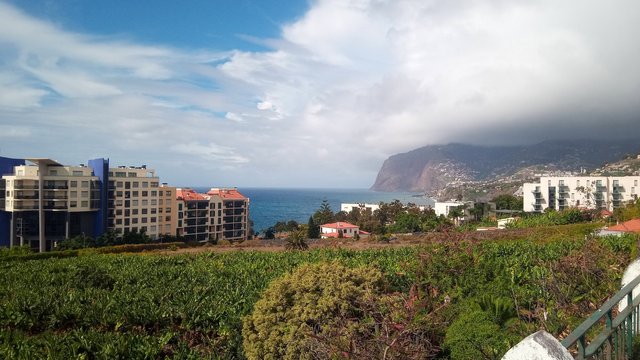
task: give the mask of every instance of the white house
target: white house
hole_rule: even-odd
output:
[[[360,230],[358,226],[347,222],[337,222],[335,223],[324,224],[320,226],[321,238],[336,238],[340,237],[347,238],[353,238],[356,234],[361,235],[368,235],[369,233]]]
[[[439,216],[441,215],[447,217],[451,211],[452,210],[458,208],[464,207],[464,206],[469,204],[468,202],[456,201],[451,200],[453,201],[445,202],[436,202],[434,206],[434,210],[436,215]]]

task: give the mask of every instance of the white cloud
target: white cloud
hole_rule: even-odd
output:
[[[3,151],[19,157],[26,147],[59,158],[69,157],[85,162],[84,149],[94,154],[158,164],[162,176],[181,185],[191,185],[196,172],[214,182],[244,185],[368,186],[386,156],[427,144],[454,141],[481,143],[519,143],[554,138],[633,135],[640,124],[637,95],[640,90],[640,43],[633,37],[640,32],[640,3],[628,0],[615,4],[573,0],[559,3],[548,0],[467,2],[443,0],[316,0],[301,18],[283,27],[280,39],[263,40],[274,50],[263,52],[218,52],[180,50],[70,32],[30,16],[0,1],[0,124],[17,136],[3,138]],[[331,171],[339,160],[340,172]]]

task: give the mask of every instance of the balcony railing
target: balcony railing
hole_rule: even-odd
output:
[[[567,349],[575,349],[577,353],[576,359],[587,359],[600,358],[611,359],[616,358],[629,359],[634,358],[633,338],[640,332],[639,310],[640,306],[640,296],[633,296],[633,289],[640,284],[640,275],[620,290],[586,320],[564,339],[560,342]],[[613,317],[620,302],[626,300],[626,306]],[[593,338],[588,338],[586,334],[598,334]],[[600,321],[604,318],[604,324]]]

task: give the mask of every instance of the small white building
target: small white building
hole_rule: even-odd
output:
[[[353,238],[356,234],[361,235],[368,235],[369,233],[362,231],[360,231],[359,227],[348,222],[336,222],[334,223],[324,224],[320,226],[321,238],[337,238],[341,237],[346,238]]]
[[[342,203],[341,206],[341,211],[343,211],[347,213],[351,212],[354,208],[356,208],[360,209],[360,211],[366,210],[370,210],[372,213],[380,208],[379,204],[357,203]]]
[[[468,203],[460,201],[450,201],[448,202],[436,202],[434,206],[434,210],[436,215],[439,216],[441,215],[447,217],[451,211],[451,210],[464,207],[464,206],[468,204]]]

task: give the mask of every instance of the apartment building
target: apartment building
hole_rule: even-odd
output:
[[[81,234],[94,235],[98,223],[97,218],[100,208],[100,179],[94,175],[93,169],[84,165],[76,166],[65,166],[51,159],[39,158],[32,158],[12,167],[11,171],[5,166],[3,170],[1,189],[3,196],[0,212],[5,213],[0,218],[2,240],[0,244],[5,246],[26,245],[45,251],[51,249],[54,242]]]
[[[168,186],[166,183],[161,185],[158,191],[158,236],[161,238],[168,235],[172,236],[176,236],[178,220],[177,201],[177,187]]]
[[[565,176],[563,177],[541,177],[539,183],[527,183],[523,184],[524,201],[523,210],[527,212],[542,212],[549,207],[559,211],[567,208],[574,207],[589,209],[605,209],[612,211],[628,202],[638,200],[638,185],[640,181],[640,176]]]
[[[223,239],[231,241],[247,240],[249,232],[248,225],[248,211],[249,199],[244,196],[236,189],[227,189],[213,188],[205,194],[198,193],[191,189],[176,189],[178,221],[176,235],[184,238],[189,241],[215,241]]]
[[[247,239],[250,232],[248,216],[249,200],[235,189],[212,189],[206,194],[200,194],[190,189],[181,189],[161,184],[155,170],[143,166],[120,166],[113,168],[109,166],[109,159],[102,158],[91,160],[86,165],[72,166],[63,165],[54,160],[45,158],[15,159],[0,157],[0,246],[29,245],[42,251],[50,250],[57,241],[83,234],[95,238],[110,230],[122,235],[128,232],[144,232],[152,239],[160,239],[164,236],[184,236],[187,240],[200,241],[227,239],[231,241]]]
[[[217,215],[222,217],[221,222],[222,238],[231,241],[247,240],[252,230],[249,225],[249,199],[242,194],[235,188],[212,188],[206,193],[214,199],[217,204]]]
[[[144,232],[152,239],[157,239],[163,231],[159,227],[161,215],[159,211],[160,187],[159,177],[155,174],[155,170],[147,169],[146,165],[140,166],[120,166],[116,168],[110,168],[108,174],[108,228],[113,230],[118,234],[123,234],[127,232]]]

